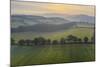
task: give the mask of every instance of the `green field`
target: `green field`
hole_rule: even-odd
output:
[[[95,59],[95,48],[93,44],[70,44],[72,45],[65,44],[67,45],[52,45],[36,46],[12,46],[11,51],[12,55],[11,56],[11,65],[14,66],[19,66],[28,65],[43,64],[49,64],[56,63],[75,62],[91,61],[94,61]]]
[[[68,35],[72,35],[76,36],[80,38],[84,38],[86,35],[89,39],[93,36],[94,30],[93,28],[72,28],[70,29],[58,32],[44,33],[38,33],[28,32],[16,33],[12,33],[11,37],[12,35],[12,39],[13,38],[17,41],[21,39],[34,39],[36,37],[42,36],[43,37],[48,39],[48,38],[52,40],[58,40],[62,37],[67,37]]]
[[[52,45],[39,45],[35,46],[37,45],[29,46],[20,46],[12,45],[11,48],[11,65],[15,67],[16,66],[30,65],[43,64],[61,63],[70,62],[77,62],[90,61],[94,61],[95,59],[95,45],[93,44],[69,44],[59,45],[61,44],[57,45],[58,44],[54,45],[54,44]],[[93,28],[72,28],[70,29],[58,32],[44,33],[38,33],[28,32],[16,33],[12,33],[12,38],[14,38],[16,42],[21,39],[35,39],[33,38],[41,36],[47,39],[50,38],[48,39],[54,40],[58,40],[63,37],[65,38],[66,37],[69,35],[73,35],[78,37],[82,39],[86,36],[90,39],[93,36],[94,30]]]

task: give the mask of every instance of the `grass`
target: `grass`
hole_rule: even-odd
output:
[[[82,38],[86,36],[90,39],[93,35],[94,31],[94,29],[92,28],[74,28],[67,30],[58,32],[46,33],[40,33],[26,32],[18,33],[14,33],[11,35],[12,37],[13,38],[17,41],[21,39],[34,39],[36,37],[41,36],[48,39],[48,38],[52,40],[56,40],[54,39],[58,40],[63,37],[67,37],[68,35],[72,35]]]
[[[95,48],[93,44],[75,44],[69,45],[65,44],[67,45],[52,45],[36,46],[16,46],[18,47],[12,46],[13,48],[11,50],[12,55],[10,56],[12,56],[11,59],[11,65],[14,66],[18,66],[29,65],[44,64],[60,63],[70,62],[74,62],[81,61],[79,62],[84,61],[94,61],[95,59]]]
[[[35,46],[16,46],[12,45],[11,50],[11,64],[13,67],[18,66],[29,65],[44,64],[60,63],[71,62],[77,62],[90,61],[94,61],[95,59],[95,45],[93,44],[67,44],[65,45],[51,45]],[[67,37],[68,35],[72,35],[82,38],[86,36],[90,39],[93,35],[94,31],[94,29],[90,28],[71,28],[73,29],[69,29],[64,31],[57,32],[47,33],[37,33],[39,34],[31,32],[17,33],[12,33],[12,35],[11,36],[17,41],[21,39],[34,39],[34,37],[42,36],[43,37],[48,39],[48,38],[52,40],[58,40],[63,37]]]
[[[72,35],[76,36],[80,38],[84,38],[82,37],[86,36],[90,39],[92,35],[93,37],[93,32],[94,30],[90,28],[72,28],[74,29],[70,29],[66,31],[62,32],[58,32],[48,35],[50,36],[46,35],[43,37],[49,38],[53,40],[53,39],[57,39],[56,40],[61,38],[62,37],[67,37],[68,35]]]

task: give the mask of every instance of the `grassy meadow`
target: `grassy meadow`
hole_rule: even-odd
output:
[[[12,51],[11,62],[12,66],[18,66],[29,65],[44,64],[60,63],[71,62],[77,62],[90,61],[94,61],[95,59],[95,48],[93,44],[81,44],[83,45],[79,44],[74,44],[70,45],[66,44],[67,45],[52,45],[36,46],[21,46],[23,47],[17,46],[12,46],[11,53]]]
[[[84,38],[82,37],[86,36],[90,39],[92,35],[93,37],[94,29],[92,28],[83,28],[79,27],[81,28],[77,27],[79,28],[73,28],[66,30],[58,32],[42,33],[39,33],[27,32],[15,33],[11,35],[12,37],[13,38],[17,41],[21,39],[35,39],[33,38],[41,36],[47,39],[50,38],[48,39],[54,40],[58,40],[63,37],[67,37],[68,35],[72,35],[76,36],[80,38]]]
[[[11,48],[11,54],[12,52],[11,59],[11,64],[13,67],[18,66],[29,65],[44,64],[60,63],[71,62],[79,62],[90,61],[94,61],[95,59],[95,45],[93,44],[67,44],[63,45],[57,44],[59,45],[55,44],[57,45],[45,45],[39,46],[41,45],[25,46],[20,46],[12,45]],[[38,33],[38,34],[30,32],[24,33],[15,33],[13,34],[12,32],[12,36],[16,41],[16,42],[21,39],[34,39],[36,37],[41,36],[48,39],[49,37],[52,40],[57,39],[55,40],[59,40],[61,37],[65,37],[71,34],[80,38],[84,38],[82,37],[86,36],[90,39],[93,35],[94,31],[94,29],[90,28],[73,28],[71,29],[67,29],[69,30],[59,32],[45,33]]]

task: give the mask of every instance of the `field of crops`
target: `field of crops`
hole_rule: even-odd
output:
[[[94,44],[73,44],[69,45],[71,44],[68,44],[64,45],[51,45],[35,46],[12,46],[11,49],[11,54],[12,52],[11,57],[11,64],[13,67],[16,66],[29,65],[44,64],[60,63],[71,62],[77,62],[90,61],[94,61],[95,59],[95,49]]]

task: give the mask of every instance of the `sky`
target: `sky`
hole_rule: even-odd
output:
[[[51,3],[47,3],[33,2],[32,1],[30,2],[16,1],[11,1],[11,15],[18,15],[16,14],[20,15],[18,14],[25,15],[41,15],[50,14],[54,14],[69,15],[80,15],[80,14],[84,15],[82,14],[87,15],[94,16],[95,14],[95,6],[91,5],[85,6],[87,5],[78,5],[64,4]]]

